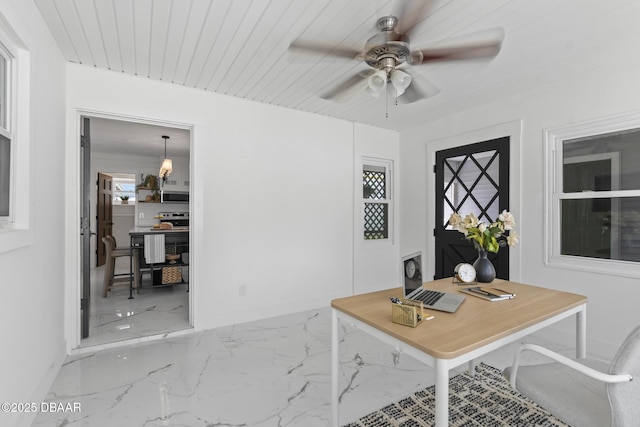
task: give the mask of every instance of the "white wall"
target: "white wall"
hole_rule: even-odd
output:
[[[33,241],[18,249],[0,252],[0,284],[2,291],[0,302],[0,320],[4,345],[0,357],[0,402],[41,402],[53,381],[65,356],[64,325],[64,184],[65,64],[33,2],[0,0],[0,18],[9,24],[31,55],[29,130],[30,147],[28,167],[30,171],[29,224]],[[32,414],[14,414],[0,413],[0,425],[31,425]],[[24,135],[17,135],[17,143],[25,143]],[[0,239],[7,237],[3,230]]]
[[[191,150],[191,275],[194,321],[196,330],[326,306],[334,298],[352,294],[354,287],[353,254],[354,218],[354,166],[355,146],[360,155],[378,155],[384,146],[392,146],[386,152],[397,155],[398,134],[325,117],[279,108],[151,80],[70,64],[67,75],[67,160],[69,164],[68,188],[77,188],[78,150],[76,144],[79,112],[95,112],[193,126]],[[69,276],[67,282],[67,301],[72,306],[78,286],[77,267],[79,258],[75,218],[68,216]],[[69,308],[67,335],[73,349],[78,326],[77,315]],[[76,197],[67,202],[71,213],[79,209]],[[394,263],[390,263],[388,277],[396,275]],[[246,286],[247,296],[239,296],[239,286]]]
[[[355,141],[354,154],[354,187],[356,191],[354,195],[354,258],[354,295],[384,289],[400,285],[399,224],[399,155],[398,136],[396,132],[360,125],[354,125]],[[391,161],[391,193],[393,210],[391,215],[390,238],[385,240],[377,241],[364,241],[363,236],[362,184],[362,166],[364,157]]]
[[[442,142],[458,137],[462,146],[469,135],[483,136],[487,130],[507,124],[522,121],[522,143],[518,159],[512,160],[512,167],[519,175],[520,183],[512,189],[512,196],[519,191],[520,205],[511,207],[517,211],[518,231],[521,237],[520,243],[511,253],[518,252],[521,259],[519,278],[522,282],[539,285],[588,296],[588,351],[609,357],[634,326],[640,323],[640,315],[636,304],[640,298],[640,283],[635,279],[548,267],[544,263],[544,165],[545,161],[543,131],[550,128],[618,114],[639,108],[640,87],[637,83],[640,62],[635,41],[640,37],[640,32],[629,12],[628,21],[615,24],[620,36],[614,48],[606,44],[591,46],[582,57],[576,56],[571,78],[562,79],[492,103],[491,95],[481,108],[464,110],[445,118],[416,129],[401,133],[402,188],[401,223],[401,253],[410,252],[417,248],[426,251],[429,259],[433,259],[433,245],[428,243],[432,227],[424,220],[433,209],[434,192],[433,185],[428,185],[427,174],[431,170],[433,153]],[[566,321],[546,331],[547,336],[571,344],[574,334],[574,323]],[[584,31],[591,31],[590,26],[585,26]]]

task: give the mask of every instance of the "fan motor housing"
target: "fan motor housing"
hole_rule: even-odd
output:
[[[364,52],[364,61],[370,66],[374,68],[380,68],[379,64],[381,59],[390,57],[394,57],[397,65],[404,63],[410,55],[409,38],[403,34],[400,34],[393,31],[384,31],[373,36],[366,42]]]

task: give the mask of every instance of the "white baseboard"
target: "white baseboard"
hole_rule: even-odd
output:
[[[259,308],[253,307],[221,313],[214,313],[208,320],[207,324],[198,325],[197,331],[239,324],[291,314],[324,308],[329,308],[331,300],[339,297],[332,295],[328,296],[298,300],[294,303],[288,302],[266,305]]]
[[[141,337],[101,344],[85,347],[81,347],[71,350],[70,355],[78,355],[82,354],[95,353],[99,351],[115,348],[162,340],[178,336],[191,334],[196,331],[190,327],[185,329]]]

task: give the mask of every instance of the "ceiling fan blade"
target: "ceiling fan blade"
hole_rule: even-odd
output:
[[[408,62],[413,65],[439,61],[482,58],[487,58],[496,56],[500,51],[505,32],[500,28],[496,28],[491,30],[486,30],[479,34],[490,34],[490,38],[482,40],[471,41],[454,46],[444,47],[438,47],[416,50],[411,52],[411,56]]]
[[[495,57],[500,51],[501,43],[490,43],[488,44],[480,44],[472,46],[464,46],[444,48],[425,49],[416,51],[411,53],[412,57],[411,65],[423,64],[437,61],[456,60]]]
[[[403,2],[401,10],[397,13],[398,23],[395,29],[395,32],[400,34],[409,35],[415,28],[426,16],[429,9],[431,8],[432,0],[407,0]]]
[[[365,91],[368,86],[368,79],[376,70],[363,70],[349,78],[333,88],[323,93],[320,97],[324,99],[339,102],[346,102],[354,96]]]
[[[356,59],[363,53],[359,50],[348,48],[342,48],[335,45],[324,43],[308,42],[299,40],[295,40],[289,45],[289,50],[295,52],[319,54],[351,59]]]
[[[408,86],[403,95],[397,98],[398,104],[408,104],[432,97],[438,94],[440,91],[437,87],[428,80],[419,74],[414,72],[415,73],[411,73],[412,79],[411,84]]]

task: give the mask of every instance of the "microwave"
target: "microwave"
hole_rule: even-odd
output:
[[[189,192],[176,192],[163,191],[161,194],[161,203],[189,203]]]

